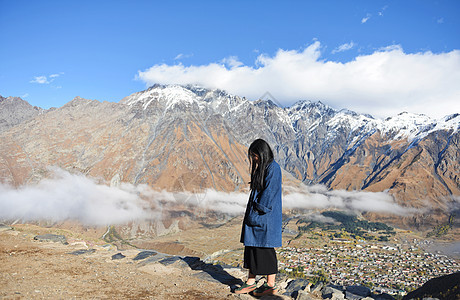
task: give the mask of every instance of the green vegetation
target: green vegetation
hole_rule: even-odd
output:
[[[280,272],[288,275],[291,277],[297,278],[308,279],[312,284],[313,285],[317,284],[319,282],[328,283],[330,280],[326,273],[323,269],[313,272],[313,276],[304,274],[304,267],[302,266],[298,266],[294,268],[293,267],[292,271],[286,271],[285,269],[281,269]]]
[[[433,228],[433,230],[427,234],[427,237],[431,237],[433,236],[440,237],[447,234],[450,229],[452,229],[453,224],[455,216],[455,214],[451,214],[448,219],[447,223],[439,225]]]
[[[135,247],[128,242],[123,239],[116,230],[114,226],[112,225],[111,225],[107,233],[104,237],[104,241],[105,241],[108,243],[112,243],[116,241],[119,241],[123,244]]]
[[[315,276],[312,278],[310,278],[310,281],[312,284],[313,285],[317,284],[318,282],[327,283],[331,280],[329,278],[323,269],[322,269],[313,273]]]
[[[381,222],[370,222],[366,220],[359,220],[356,216],[347,214],[339,211],[327,211],[322,213],[323,216],[332,218],[340,224],[328,224],[315,221],[305,220],[301,220],[297,221],[297,224],[307,224],[309,225],[298,226],[299,233],[308,232],[316,228],[319,228],[323,230],[339,231],[333,234],[333,237],[338,238],[345,238],[349,236],[355,239],[360,239],[373,240],[376,238],[368,232],[371,232],[382,235],[378,236],[379,241],[388,241],[388,237],[395,234],[395,232],[393,228]]]

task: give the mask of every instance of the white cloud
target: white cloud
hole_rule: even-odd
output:
[[[52,74],[48,76],[35,76],[33,80],[30,81],[30,83],[47,84],[48,84],[52,83],[55,79],[64,74],[62,71],[61,73],[53,74]]]
[[[48,80],[46,76],[37,76],[31,81],[29,82],[33,83],[44,84],[49,84],[50,82]]]
[[[351,49],[356,46],[355,45],[355,44],[352,40],[350,43],[346,43],[341,45],[330,52],[333,54],[346,51]]]
[[[239,61],[237,57],[235,56],[231,56],[227,58],[224,58],[221,62],[230,68],[231,69],[239,67],[244,65],[243,64],[243,63]]]
[[[192,54],[185,54],[181,53],[177,55],[174,59],[174,60],[178,60],[192,57],[194,55]]]
[[[384,12],[388,7],[388,5],[384,5],[386,6],[382,7],[381,11],[378,12],[378,14],[381,18],[382,16],[383,18]]]
[[[225,59],[219,63],[194,66],[158,64],[146,70],[138,72],[137,77],[149,86],[155,83],[166,84],[199,84],[209,88],[219,88],[255,100],[267,91],[276,96],[278,101],[285,105],[290,105],[295,101],[304,99],[321,101],[337,109],[346,108],[362,113],[368,113],[381,118],[395,115],[403,111],[425,114],[434,117],[442,117],[460,110],[460,50],[437,54],[430,52],[425,52],[409,54],[404,52],[401,46],[394,45],[378,50],[371,54],[358,56],[354,60],[344,63],[321,59],[321,45],[318,40],[302,50],[278,50],[274,57],[263,53],[256,58],[255,67],[244,65],[234,58]]]
[[[331,208],[335,208],[357,212],[373,212],[400,215],[408,215],[420,212],[420,210],[407,207],[403,207],[396,203],[393,197],[386,192],[347,191],[345,190],[327,190],[326,186],[320,185],[308,186],[304,185],[293,189],[291,188],[290,192],[285,194],[283,204],[285,208],[323,209]]]
[[[135,219],[146,218],[152,215],[149,210],[149,203],[142,200],[138,195],[142,194],[147,187],[141,186],[123,185],[117,188],[99,184],[95,181],[82,175],[74,174],[58,169],[52,169],[53,174],[52,178],[45,179],[35,185],[24,186],[16,188],[0,183],[0,219],[8,219],[12,220],[19,219],[24,221],[47,220],[59,221],[70,220],[77,220],[85,224],[94,225],[104,225],[128,222]]]
[[[361,23],[363,23],[363,24],[367,22],[372,16],[372,15],[368,13],[368,14],[365,15],[367,16],[361,19]]]
[[[182,192],[174,193],[163,191],[156,191],[146,185],[134,185],[127,183],[123,183],[113,186],[107,186],[81,174],[72,174],[59,168],[50,168],[52,176],[33,185],[22,186],[17,188],[0,183],[0,220],[12,220],[30,221],[49,220],[57,222],[68,220],[75,220],[88,225],[97,225],[122,224],[138,220],[153,220],[161,218],[161,213],[165,206],[174,204],[185,205],[194,209],[214,211],[232,215],[240,215],[244,213],[248,199],[248,192],[235,192],[231,193],[221,192],[209,189],[199,193]],[[286,187],[283,199],[283,208],[294,209],[336,208],[361,212],[365,211],[380,212],[401,215],[405,215],[417,212],[416,210],[399,206],[389,194],[383,192],[379,193],[340,190],[330,191],[323,185],[308,186],[302,185],[298,187]]]

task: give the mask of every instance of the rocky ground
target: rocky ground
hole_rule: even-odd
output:
[[[0,299],[35,299],[43,298],[66,299],[76,298],[145,299],[231,299],[236,297],[231,293],[231,283],[225,284],[214,279],[207,273],[201,270],[193,270],[189,267],[184,265],[184,261],[174,260],[167,262],[160,263],[154,260],[147,262],[148,258],[137,260],[132,260],[142,251],[138,250],[120,250],[110,245],[96,244],[83,240],[67,239],[66,244],[45,238],[41,240],[34,239],[37,235],[37,228],[31,228],[21,225],[10,229],[4,227],[0,234]],[[235,276],[228,274],[227,280],[233,279],[235,283],[239,281],[238,276],[242,276],[239,270]],[[111,258],[120,253],[125,257],[118,259]],[[42,229],[44,235],[50,231]],[[76,250],[85,250],[73,254]],[[166,259],[170,256],[162,256]]]
[[[242,283],[246,276],[246,271],[236,267],[216,265],[204,262],[200,258],[193,256],[165,254],[151,250],[144,250],[122,245],[115,246],[95,237],[95,233],[90,231],[86,235],[62,229],[26,224],[19,224],[10,226],[0,224],[0,299],[95,299],[256,299],[250,295],[237,295],[231,292]],[[313,286],[305,279],[292,280],[280,274],[277,279],[278,295],[261,297],[261,299],[296,299],[301,300],[328,299],[395,299],[388,294],[373,295],[369,289],[361,286],[342,287],[320,284]],[[259,284],[263,283],[264,279],[260,277]]]

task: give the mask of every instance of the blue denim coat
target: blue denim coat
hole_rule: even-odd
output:
[[[281,189],[282,176],[280,167],[277,162],[273,161],[267,168],[265,180],[265,188],[261,193],[252,189],[247,206],[243,223],[240,241],[246,246],[259,247],[265,247],[270,248],[282,246],[282,187]]]

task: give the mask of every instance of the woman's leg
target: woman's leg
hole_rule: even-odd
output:
[[[252,274],[249,270],[248,276],[248,280],[247,278],[246,284],[251,285],[255,283],[255,281],[256,275]]]
[[[269,274],[271,275],[267,275],[267,284],[271,287],[275,286],[275,280],[276,274]]]
[[[253,295],[257,297],[267,295],[273,295],[277,293],[278,292],[278,288],[275,287],[275,280],[276,274],[269,274],[271,275],[267,275],[267,282],[260,286],[259,288],[255,289]]]

